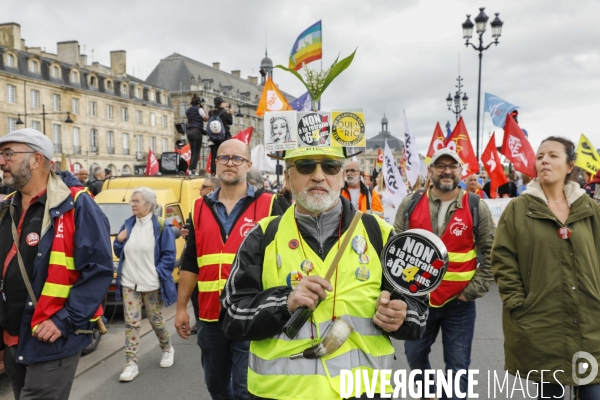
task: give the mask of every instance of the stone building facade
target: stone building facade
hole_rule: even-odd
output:
[[[169,91],[126,74],[126,51],[111,51],[111,66],[105,66],[95,62],[88,64],[86,55],[80,53],[80,47],[77,41],[58,42],[56,55],[36,47],[27,47],[21,36],[21,26],[15,23],[0,24],[0,97],[5,101],[0,101],[0,137],[16,129],[27,127],[42,131],[52,139],[55,147],[54,161],[58,163],[64,158],[67,164],[72,164],[75,171],[81,168],[90,168],[95,165],[112,169],[114,175],[133,174],[135,165],[144,164],[150,147],[158,156],[165,151],[173,151],[175,138],[173,106]],[[70,166],[61,166],[64,170]]]

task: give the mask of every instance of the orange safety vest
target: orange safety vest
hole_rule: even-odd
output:
[[[460,294],[475,274],[477,266],[477,257],[473,227],[473,221],[468,200],[468,192],[465,192],[462,201],[462,208],[458,208],[452,216],[441,238],[447,249],[449,258],[448,268],[441,285],[430,294],[430,307],[440,307]],[[432,227],[429,206],[429,190],[426,196],[422,197],[411,214],[409,220],[409,228],[418,228],[433,232]]]
[[[48,274],[33,314],[31,325],[32,330],[36,329],[37,325],[51,317],[63,307],[69,295],[71,288],[80,277],[81,272],[76,270],[73,256],[74,250],[75,224],[74,207],[55,218],[55,228],[48,268]],[[74,203],[82,192],[88,192],[87,188],[76,186],[69,187]],[[103,314],[103,309],[101,305],[91,320],[96,322]],[[16,192],[6,197],[6,199],[12,197]]]
[[[220,235],[221,227],[210,207],[206,205],[203,197],[195,200],[193,218],[198,268],[198,291],[199,319],[208,322],[217,322],[220,311],[219,297],[229,276],[234,258],[242,242],[252,228],[262,219],[270,215],[275,195],[268,193],[263,193],[239,215],[224,243]]]

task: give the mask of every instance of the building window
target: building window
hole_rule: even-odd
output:
[[[141,89],[140,87],[136,87],[135,91],[135,95],[136,97],[141,99],[142,98]]]
[[[107,118],[112,120],[113,118],[113,106],[111,105],[107,105],[106,112],[106,114]]]
[[[89,115],[95,117],[97,116],[97,103],[93,101],[90,101],[89,106]]]
[[[32,73],[36,73],[36,74],[40,72],[39,67],[39,66],[38,62],[34,60],[30,60],[29,64],[29,68]]]
[[[52,69],[52,77],[55,78],[60,78],[60,71],[58,67],[57,66],[53,66]]]
[[[155,114],[154,113],[150,113],[150,124],[153,128],[156,124],[155,117]]]
[[[137,138],[137,151],[138,153],[142,153],[143,149],[143,137],[142,135],[138,135]]]
[[[150,147],[153,153],[156,153],[156,139],[155,137],[151,137],[150,140]]]
[[[108,81],[107,79],[106,84],[107,89],[112,91],[113,89],[113,82],[109,80]]]
[[[121,88],[122,94],[128,94],[128,86],[126,84],[122,84]]]
[[[168,139],[166,138],[162,138],[162,153],[167,152],[169,151],[168,146]]]
[[[61,130],[61,125],[57,124],[53,124],[53,136],[54,152],[58,153],[62,152],[62,148],[61,144],[62,140],[61,139],[62,135]]]
[[[31,106],[34,107],[38,107],[40,106],[39,102],[40,96],[40,92],[37,90],[32,89],[31,92]]]
[[[90,84],[92,87],[96,87],[97,85],[97,81],[96,77],[92,76],[90,78]]]
[[[80,135],[80,129],[77,127],[73,127],[73,148],[74,154],[81,154]]]
[[[10,67],[15,67],[15,57],[11,54],[7,54],[6,63],[7,66]]]
[[[41,131],[42,127],[41,129],[41,122],[39,121],[32,121],[32,128],[38,131]]]
[[[16,86],[12,85],[8,84],[10,85],[7,85],[7,102],[9,103],[16,104]]]
[[[91,129],[90,132],[90,143],[91,151],[94,152],[98,152],[98,134],[96,129]]]
[[[151,101],[155,101],[155,93],[153,91],[149,91],[149,100]]]
[[[122,120],[126,122],[128,121],[128,109],[126,108],[122,108]]]
[[[72,108],[71,112],[75,115],[78,115],[79,113],[79,99],[76,98],[72,98]]]
[[[76,174],[83,168],[81,164],[77,162],[73,164],[73,172]]]
[[[128,155],[129,153],[129,136],[127,133],[123,133],[122,140],[123,153],[124,155]]]
[[[60,95],[58,94],[53,94],[53,110],[56,111],[60,111],[61,109],[60,99]]]
[[[7,120],[7,133],[9,133],[16,130],[17,124],[16,126],[17,119],[11,118],[9,117]]]
[[[162,126],[163,128],[167,128],[168,120],[167,116],[165,115],[163,115],[162,118]]]
[[[72,83],[79,83],[79,75],[77,71],[72,71],[70,75],[70,79]]]
[[[167,104],[167,98],[166,94],[163,93],[161,96],[161,103],[163,104]]]
[[[138,124],[142,124],[143,123],[142,112],[143,111],[137,110],[136,113],[136,120]]]
[[[114,154],[114,134],[112,131],[108,131],[107,134],[107,150],[108,154]]]

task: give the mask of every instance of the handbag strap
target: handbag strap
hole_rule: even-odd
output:
[[[14,214],[13,207],[11,204],[10,208],[11,222],[12,234],[15,247],[17,251],[18,264],[20,269],[21,274],[34,307],[37,305],[37,301],[25,268],[19,248],[19,239],[18,235],[17,230],[14,223]]]

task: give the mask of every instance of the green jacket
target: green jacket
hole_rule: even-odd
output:
[[[505,370],[514,375],[518,372],[522,378],[531,370],[530,379],[540,382],[540,370],[562,371],[555,376],[562,384],[573,385],[572,362],[574,354],[579,351],[589,352],[596,360],[600,360],[600,209],[575,182],[566,183],[564,192],[570,207],[570,214],[565,224],[571,232],[570,240],[562,240],[557,233],[563,225],[550,210],[543,192],[538,182],[532,181],[523,195],[511,201],[500,218],[492,251],[492,269],[503,304],[503,322],[505,357]],[[544,372],[544,381],[553,380],[552,373]],[[591,383],[600,383],[600,376]]]
[[[478,236],[476,241],[483,258],[483,264],[479,265],[475,274],[462,293],[468,301],[472,301],[483,296],[488,292],[493,280],[490,262],[490,257],[492,245],[494,240],[495,228],[491,213],[486,203],[480,200],[478,211],[479,216],[478,227]],[[440,238],[453,214],[458,208],[462,208],[462,201],[456,201],[462,199],[465,193],[464,189],[459,189],[459,193],[456,198],[450,205],[444,219],[442,226],[438,230],[438,213],[441,202],[430,190],[429,204],[430,216],[432,225],[433,233]],[[394,227],[396,233],[401,233],[406,230],[405,211],[412,198],[413,193],[404,198],[397,211]]]

